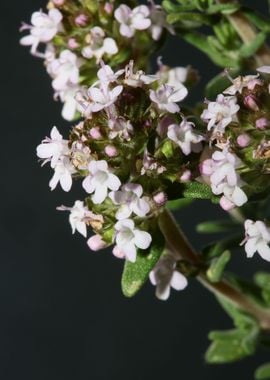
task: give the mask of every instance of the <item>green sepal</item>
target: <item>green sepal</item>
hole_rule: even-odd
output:
[[[206,273],[207,277],[211,282],[216,283],[214,282],[219,282],[221,279],[226,266],[230,260],[231,256],[230,251],[226,250],[217,258],[213,259],[213,260],[209,268]]]
[[[166,140],[162,146],[160,150],[161,150],[161,151],[167,159],[172,157],[174,155],[174,151],[172,142],[170,140]]]
[[[270,380],[270,363],[266,363],[262,365],[255,371],[255,380]]]
[[[161,232],[158,228],[154,234],[152,233],[153,242],[148,250],[138,250],[137,253],[136,263],[131,263],[130,261],[126,260],[123,273],[121,282],[123,294],[127,297],[133,297],[142,287],[148,278],[150,272],[156,264],[164,250],[165,245],[165,241]]]

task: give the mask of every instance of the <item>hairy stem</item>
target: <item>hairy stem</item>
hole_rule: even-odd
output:
[[[210,291],[217,296],[222,297],[236,306],[240,309],[252,315],[259,323],[262,329],[266,330],[270,330],[270,310],[263,307],[257,304],[246,295],[242,293],[228,282],[224,280],[217,283],[211,283],[206,276],[205,271],[201,270],[197,277],[200,283],[206,287]],[[175,220],[172,214],[166,209],[160,216],[160,227],[170,249],[184,259],[192,264],[200,267],[202,263],[199,255],[195,251]]]
[[[234,13],[226,16],[229,21],[236,31],[244,43],[248,44],[252,42],[256,38],[257,32],[255,28],[241,11],[238,11]],[[254,57],[254,62],[256,67],[266,65],[270,65],[270,49],[268,45],[264,44],[256,53]],[[231,2],[231,0],[216,0],[217,3],[222,4]]]

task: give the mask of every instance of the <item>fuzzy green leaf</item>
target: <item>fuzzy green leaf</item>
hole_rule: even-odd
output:
[[[244,44],[242,48],[239,51],[239,56],[245,58],[246,58],[250,57],[256,53],[259,48],[263,45],[267,37],[267,35],[263,32],[259,33],[258,33],[256,37],[252,42],[248,44]]]
[[[214,201],[220,198],[214,196],[211,189],[208,185],[197,182],[190,182],[184,185],[183,196],[187,198],[198,199],[211,199]]]
[[[209,334],[209,339],[213,341],[206,353],[206,359],[208,363],[218,364],[225,363],[233,362],[241,359],[247,356],[253,355],[256,349],[258,336],[258,329],[253,328],[249,330],[239,329],[235,329],[227,331],[214,331]]]
[[[220,257],[213,259],[213,260],[209,268],[206,273],[209,280],[214,283],[217,282],[219,282],[222,277],[224,270],[227,264],[230,260],[231,256],[230,251],[226,250],[227,251],[224,251]]]
[[[270,363],[265,363],[256,370],[255,375],[255,380],[270,380]]]
[[[130,263],[132,262],[126,260],[122,277],[122,282],[121,280],[123,294],[127,297],[133,297],[142,287],[148,278],[150,272],[157,262],[161,255],[164,249],[165,244],[164,239],[162,233],[158,230],[153,236],[153,241],[150,247],[147,251],[143,250],[137,250],[137,258],[135,263]]]
[[[237,3],[232,3],[228,4],[214,4],[208,8],[207,13],[209,14],[213,14],[220,13],[228,15],[234,13],[240,9],[241,5]]]

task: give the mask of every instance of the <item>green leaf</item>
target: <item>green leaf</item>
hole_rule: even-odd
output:
[[[208,14],[212,14],[221,13],[227,15],[234,13],[240,9],[241,7],[241,5],[237,3],[231,3],[229,4],[214,4],[208,8],[207,12]]]
[[[248,58],[255,54],[259,48],[263,45],[267,37],[267,35],[263,32],[257,34],[255,39],[250,43],[248,44],[244,44],[240,50],[239,51],[239,56],[244,58]]]
[[[270,380],[270,363],[265,363],[258,368],[255,373],[255,380]]]
[[[215,282],[219,282],[222,277],[224,270],[227,264],[230,260],[231,256],[230,251],[226,250],[228,251],[224,251],[220,257],[213,259],[213,260],[209,268],[206,273],[209,280],[214,283]]]
[[[237,329],[226,331],[214,331],[209,334],[209,339],[213,341],[206,353],[206,359],[208,363],[217,364],[233,362],[241,359],[247,356],[253,355],[256,349],[257,343],[258,333],[258,329],[245,330]]]
[[[216,221],[208,221],[200,223],[196,226],[196,231],[200,233],[217,233],[234,230],[235,232],[235,228],[239,226],[238,224],[231,220],[218,220]]]
[[[123,294],[127,297],[131,297],[135,295],[142,287],[148,278],[150,272],[157,262],[161,255],[164,249],[165,244],[164,239],[162,234],[159,229],[154,235],[152,234],[153,241],[150,247],[147,251],[143,250],[137,250],[137,258],[135,263],[130,263],[132,262],[126,260],[122,277],[122,288]]]
[[[260,30],[265,31],[263,32],[269,33],[270,31],[270,19],[263,16],[257,13],[256,13],[254,9],[249,9],[247,8],[243,10],[243,12],[248,19],[250,21]]]
[[[262,290],[261,289],[262,296],[267,306],[270,306],[270,274],[265,272],[259,272],[257,273],[256,273],[254,278],[255,282]]]
[[[211,189],[208,185],[197,182],[189,182],[184,185],[183,196],[187,198],[198,199],[211,199],[214,201],[218,201],[219,199],[218,197],[214,196]]]
[[[180,199],[172,200],[167,202],[166,205],[167,206],[169,210],[178,210],[188,206],[193,203],[193,199],[186,198],[182,198]]]

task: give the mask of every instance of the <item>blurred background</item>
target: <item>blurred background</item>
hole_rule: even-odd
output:
[[[203,355],[208,346],[207,334],[212,329],[230,329],[231,322],[210,294],[193,280],[184,292],[173,292],[167,302],[158,301],[154,296],[154,288],[148,284],[134,299],[125,299],[121,292],[120,281],[123,262],[113,257],[109,251],[94,253],[90,252],[83,238],[78,234],[72,236],[67,214],[55,211],[60,204],[72,205],[75,199],[83,198],[81,190],[67,194],[57,188],[54,192],[50,192],[48,182],[52,174],[49,168],[41,169],[35,154],[35,148],[55,124],[65,136],[69,130],[67,124],[60,116],[61,105],[53,101],[51,83],[40,61],[30,56],[28,49],[19,46],[19,27],[22,20],[29,21],[32,12],[45,7],[46,0],[25,0],[21,1],[2,1],[1,6],[1,132],[2,140],[0,152],[1,159],[0,248],[0,376],[1,380],[27,379],[32,380],[152,380],[171,379],[194,380],[239,379],[252,380],[255,367],[267,360],[265,352],[259,352],[255,357],[227,366],[210,366],[205,364]],[[164,63],[183,66],[191,64],[201,72],[202,84],[191,93],[192,100],[199,100],[202,96],[202,87],[217,70],[206,57],[179,39],[172,38],[162,53]],[[199,202],[178,214],[177,218],[195,246],[199,248],[211,238],[196,234],[194,226],[200,220],[217,218],[221,213],[219,208],[204,202]],[[249,277],[257,267],[263,268],[265,264],[256,257],[249,262],[242,251],[235,255],[232,265],[233,269]],[[266,0],[255,5],[266,11]]]

